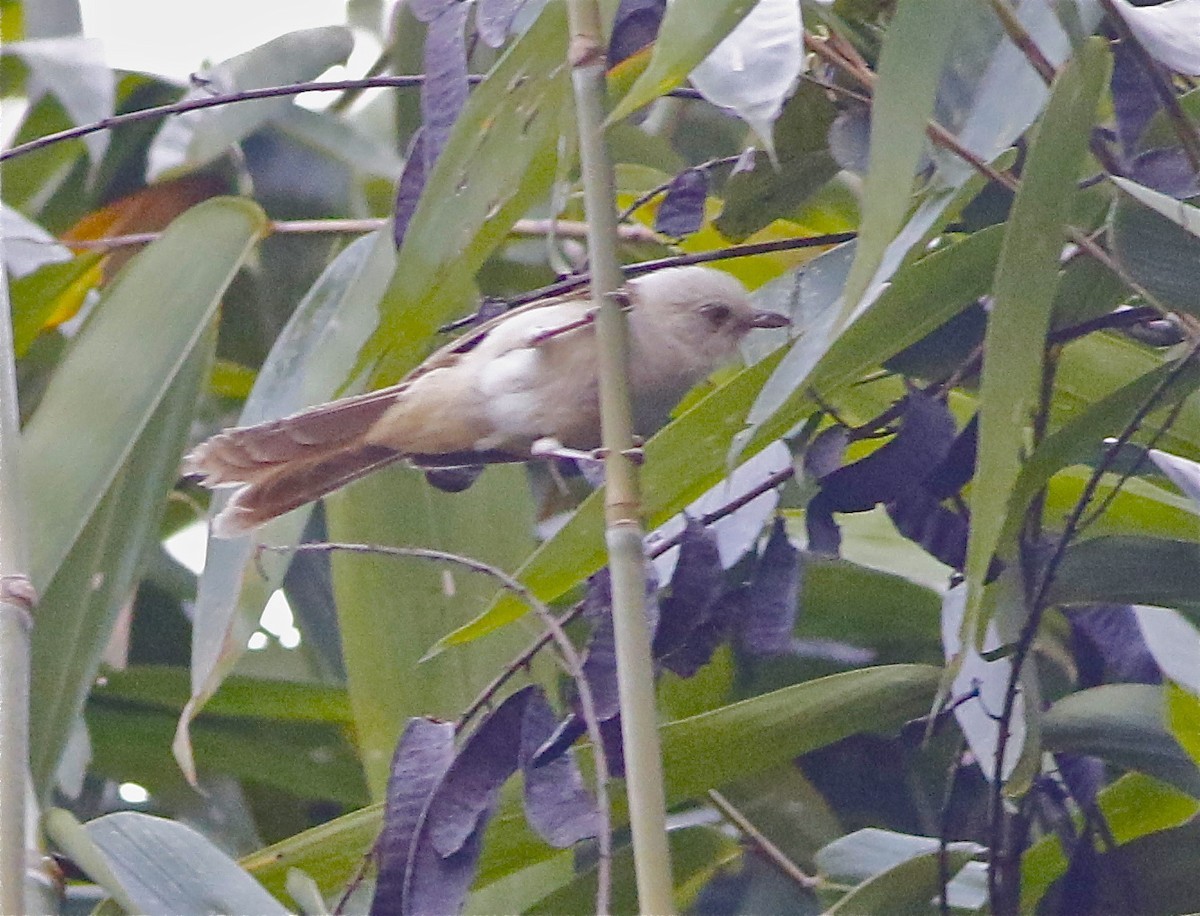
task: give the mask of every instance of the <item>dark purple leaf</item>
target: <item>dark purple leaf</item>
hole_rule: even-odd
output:
[[[1100,916],[1097,907],[1097,890],[1099,879],[1099,858],[1094,842],[1094,831],[1089,823],[1072,847],[1067,869],[1060,881],[1061,894],[1055,912],[1061,916]]]
[[[425,718],[411,719],[397,745],[391,765],[381,834],[374,847],[378,862],[378,876],[370,913],[375,916],[403,911],[404,884],[412,847],[426,804],[454,758],[454,725]]]
[[[480,465],[463,466],[426,469],[424,473],[429,484],[444,492],[453,493],[462,492],[471,486],[483,472],[484,467]]]
[[[570,713],[555,728],[541,746],[537,748],[530,761],[534,767],[543,767],[563,754],[579,738],[587,733],[587,725],[577,713]]]
[[[424,165],[424,129],[419,127],[410,142],[404,167],[398,182],[396,197],[393,213],[393,238],[397,250],[401,247],[410,222],[419,202],[426,180],[426,173]]]
[[[615,15],[607,57],[608,65],[611,69],[655,40],[668,0],[621,0]]]
[[[831,511],[842,512],[870,511],[878,503],[890,501],[919,486],[924,477],[944,460],[956,438],[953,418],[944,404],[935,397],[914,391],[905,398],[899,431],[891,440],[863,459],[834,471],[822,480],[822,493]]]
[[[713,603],[703,621],[690,632],[683,643],[658,660],[663,667],[684,678],[689,678],[710,661],[717,647],[727,640],[735,625],[745,614],[745,588],[739,588],[725,593]]]
[[[923,488],[937,500],[945,499],[960,492],[973,476],[976,463],[978,436],[978,414],[975,414],[955,439],[944,458],[922,482]]]
[[[457,0],[407,0],[406,6],[420,22],[431,22],[447,10],[457,5],[468,5]]]
[[[623,778],[625,774],[623,750],[623,738],[620,715],[619,715],[600,724],[601,737],[604,743],[604,751],[610,776],[617,778]]]
[[[431,172],[468,97],[469,92],[466,45],[464,30],[470,5],[463,3],[457,3],[443,11],[430,22],[425,39],[424,54],[425,81],[422,85],[421,96],[422,123],[425,134],[423,145],[424,165],[427,174]]]
[[[688,517],[681,535],[678,559],[671,580],[670,595],[662,603],[662,612],[653,643],[654,658],[662,658],[683,644],[693,629],[702,623],[722,590],[724,576],[715,536],[700,521]]]
[[[547,843],[558,848],[566,848],[585,838],[596,836],[600,827],[600,819],[596,804],[584,784],[574,756],[569,752],[545,761],[538,752],[556,731],[555,715],[540,689],[527,701],[522,728],[520,760],[524,778],[524,805],[528,823]]]
[[[610,606],[607,615],[597,620],[589,637],[583,660],[583,673],[591,690],[596,714],[602,722],[616,715],[619,709],[615,639]]]
[[[1181,146],[1148,150],[1138,155],[1129,166],[1129,177],[1146,186],[1177,199],[1186,199],[1200,194],[1200,179]]]
[[[692,168],[680,173],[671,181],[656,213],[654,228],[657,232],[672,238],[679,239],[698,231],[704,223],[708,188],[708,178],[705,170]]]
[[[825,492],[820,492],[810,500],[807,506],[805,518],[808,551],[828,556],[840,556],[841,531],[833,516],[832,500]]]
[[[425,832],[421,834],[414,849],[407,878],[404,909],[373,912],[372,916],[386,916],[398,912],[403,916],[442,916],[461,912],[474,877],[481,850],[484,831],[492,812],[490,807],[479,819],[475,827],[457,852],[445,857],[439,855]]]
[[[1078,674],[1079,687],[1085,688],[1116,682],[1157,684],[1162,682],[1162,672],[1146,644],[1132,608],[1128,605],[1110,604],[1096,604],[1072,609],[1067,615],[1071,630],[1071,648]]]
[[[503,44],[509,33],[514,17],[527,0],[478,0],[475,15],[475,27],[480,39],[490,47],[497,48]]]
[[[964,518],[944,506],[923,490],[917,490],[886,504],[887,513],[900,534],[921,546],[929,554],[944,564],[961,571],[965,564],[969,526]]]
[[[816,436],[805,450],[803,456],[803,470],[805,475],[815,480],[821,480],[842,466],[845,452],[849,441],[849,430],[844,426],[838,424],[824,430]]]
[[[438,854],[445,859],[460,850],[490,809],[501,786],[518,769],[521,740],[521,725],[527,703],[536,688],[529,685],[507,697],[467,739],[430,801],[422,831],[431,841]]]
[[[1059,753],[1054,756],[1061,777],[1072,797],[1081,808],[1087,808],[1094,804],[1100,790],[1104,787],[1107,776],[1106,767],[1102,759],[1094,756],[1066,753]]]
[[[1121,42],[1112,45],[1114,59],[1110,83],[1117,130],[1123,157],[1127,160],[1134,154],[1139,140],[1147,124],[1160,107],[1158,96],[1154,89],[1152,81],[1139,61],[1136,54]]]
[[[746,597],[746,611],[741,623],[739,643],[745,651],[754,656],[787,654],[791,652],[801,586],[802,572],[800,552],[790,543],[783,518],[779,517],[776,521],[748,586]]]

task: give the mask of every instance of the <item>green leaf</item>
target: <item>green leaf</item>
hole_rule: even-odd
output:
[[[879,60],[879,77],[872,101],[869,163],[863,191],[864,209],[854,265],[847,280],[838,325],[845,326],[857,310],[909,208],[914,176],[925,145],[926,126],[934,109],[935,96],[944,61],[964,4],[952,0],[910,0],[898,6],[887,30]]]
[[[363,348],[351,378],[378,361],[372,377],[373,386],[391,383],[413,367],[427,350],[437,328],[474,302],[473,278],[488,257],[505,238],[513,223],[548,192],[563,165],[558,159],[573,148],[573,112],[566,55],[567,29],[564,3],[547,4],[536,22],[506,53],[470,97],[427,182],[398,253],[395,275],[379,306],[380,324]]]
[[[1196,798],[1200,798],[1200,770],[1167,729],[1164,714],[1164,689],[1159,685],[1115,684],[1096,687],[1071,694],[1053,704],[1042,719],[1042,738],[1045,751],[1094,755],[1119,766],[1140,771],[1163,781]]]
[[[606,124],[610,125],[624,118],[682,83],[690,72],[736,27],[755,5],[754,0],[709,0],[703,4],[669,4],[661,22],[649,64],[609,115]]]
[[[938,896],[941,886],[941,856],[936,852],[927,852],[908,859],[869,879],[852,890],[824,912],[829,916],[868,916],[875,913],[884,916],[904,911],[908,908],[918,910],[928,906],[928,901]],[[946,856],[946,865],[951,873],[956,872],[974,857],[974,851],[955,848],[966,844],[951,843]]]
[[[174,482],[215,344],[215,330],[211,325],[204,341],[190,354],[135,443],[133,449],[41,600],[32,637],[32,673],[30,707],[30,763],[36,791],[44,798],[52,791],[57,766],[92,684],[119,613],[132,597],[151,547],[159,537],[159,523]]]
[[[190,171],[227,153],[231,147],[295,104],[295,95],[272,98],[206,108],[167,119],[148,151],[147,179],[156,180],[183,171]],[[313,81],[330,67],[346,62],[354,43],[349,30],[338,25],[287,33],[215,66],[204,75],[218,91],[226,93]],[[207,97],[211,91],[208,85],[192,89],[183,100]]]
[[[1130,773],[1100,791],[1097,797],[1097,806],[1104,816],[1109,830],[1117,843],[1126,843],[1144,835],[1178,826],[1191,818],[1200,808],[1200,801],[1142,773]],[[1031,909],[1049,885],[1066,870],[1067,862],[1057,836],[1048,836],[1032,846],[1022,858],[1022,910]]]
[[[90,253],[75,257],[68,261],[45,265],[34,272],[12,281],[11,287],[14,352],[18,359],[24,356],[36,338],[56,314],[66,318],[75,313],[87,292],[99,283],[102,277],[98,266],[102,257],[101,253]]]
[[[101,874],[91,876],[122,902],[129,912],[189,914],[218,913],[250,913],[285,916],[288,911],[228,856],[200,833],[178,822],[134,812],[118,812],[92,820],[84,827],[88,839],[108,866]],[[71,835],[66,831],[54,831],[57,841]],[[66,845],[69,852],[79,843]]]
[[[1200,209],[1125,179],[1114,176],[1113,181],[1120,190],[1110,223],[1114,254],[1128,274],[1165,306],[1200,316],[1200,238]]]
[[[1171,733],[1196,764],[1200,767],[1200,699],[1197,695],[1173,682],[1169,682],[1166,686],[1167,714],[1168,725]]]
[[[241,417],[243,426],[280,417],[311,404],[329,400],[344,380],[346,366],[375,325],[375,305],[394,268],[393,248],[386,234],[378,231],[351,244],[328,266],[301,301],[262,366]],[[255,557],[252,537],[232,539],[209,539],[205,569],[200,578],[194,614],[192,650],[192,696],[181,717],[175,749],[184,771],[193,772],[186,733],[189,721],[220,684],[242,653],[270,595],[281,585],[288,560],[273,553]],[[260,541],[288,544],[298,541],[308,510],[291,513],[264,526],[256,535]],[[219,509],[225,496],[214,499],[214,511]]]
[[[1010,555],[1027,509],[1035,495],[1044,488],[1057,472],[1068,466],[1092,458],[1106,437],[1118,435],[1154,395],[1165,407],[1191,392],[1200,384],[1200,365],[1189,361],[1181,365],[1174,364],[1161,367],[1137,378],[1112,393],[1090,405],[1061,428],[1041,442],[1021,468],[1008,500],[1004,525],[997,542],[1002,553]]]
[[[1197,799],[1149,776],[1137,772],[1127,774],[1098,793],[1096,803],[1115,842],[1122,845],[1143,836],[1176,827],[1190,820],[1200,809]],[[1057,835],[1048,835],[1032,846],[1022,856],[1021,912],[1032,912],[1050,885],[1066,871],[1068,863]]]
[[[728,240],[739,241],[771,223],[775,218],[792,216],[800,205],[838,172],[839,167],[828,150],[827,134],[836,110],[821,88],[811,83],[803,83],[787,102],[773,129],[778,149],[778,163],[772,163],[766,153],[756,153],[752,170],[735,172],[723,188],[725,203],[716,223],[717,228]]]
[[[796,756],[861,732],[895,733],[907,720],[927,713],[941,670],[930,666],[898,665],[857,670],[800,684],[661,726],[668,802],[677,803],[719,785],[787,764]],[[281,888],[288,868],[303,868],[327,893],[349,878],[381,827],[382,805],[374,805],[283,841],[244,859],[242,864],[269,888]],[[479,881],[487,883],[556,853],[530,834],[520,810],[518,795],[514,793],[506,796],[485,838]]]
[[[941,672],[939,668],[917,665],[895,665],[861,669],[798,684],[666,725],[661,729],[666,793],[672,803],[730,781],[786,762],[795,757],[854,734],[869,732],[892,734],[908,720],[927,713]]]
[[[56,372],[37,409],[23,431],[20,459],[29,500],[31,577],[37,590],[44,590],[82,532],[210,320],[227,285],[265,228],[267,218],[257,206],[244,200],[222,199],[203,203],[178,218],[159,239],[137,256],[113,283]],[[163,321],[163,303],[171,303],[171,321]]]
[[[333,563],[334,590],[356,736],[365,769],[376,800],[385,794],[391,758],[403,724],[412,716],[431,715],[453,719],[528,642],[528,635],[517,629],[421,664],[421,657],[440,637],[469,619],[496,594],[496,580],[453,564],[384,556],[334,554]],[[327,500],[327,518],[332,541],[441,549],[509,570],[532,550],[534,524],[522,467],[492,467],[466,492],[450,494],[435,489],[413,468],[394,468],[374,474]],[[503,520],[503,536],[493,524],[480,524],[482,519]]]
[[[985,354],[980,391],[978,464],[971,499],[971,522],[966,569],[969,600],[963,626],[970,639],[981,637],[984,625],[982,595],[983,583],[1004,526],[1008,497],[1019,475],[1026,427],[1034,411],[1041,388],[1044,358],[1043,343],[1050,324],[1064,235],[1064,220],[1085,155],[1100,95],[1107,83],[1111,64],[1106,41],[1097,38],[1084,44],[1072,61],[1058,74],[1040,126],[1031,144],[1021,184],[1014,202],[995,278],[994,302],[985,338]]]
[[[1167,538],[1111,536],[1088,539],[1069,546],[1047,595],[1048,604],[1084,604],[1095,602],[1159,605],[1195,611],[1200,604],[1200,544]]]
[[[317,684],[234,676],[223,681],[221,688],[206,705],[206,713],[213,716],[351,725],[353,720],[345,688]],[[178,713],[189,699],[189,678],[186,669],[164,666],[133,666],[125,669],[106,671],[101,682],[93,688],[92,697],[95,701],[131,704]]]

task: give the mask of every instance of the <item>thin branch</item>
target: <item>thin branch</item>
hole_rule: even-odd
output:
[[[316,552],[341,552],[412,558],[452,563],[494,578],[528,605],[541,620],[559,652],[564,669],[573,680],[578,694],[581,714],[594,749],[593,760],[595,768],[596,802],[601,821],[597,839],[598,914],[608,911],[607,893],[611,883],[612,830],[608,787],[610,776],[593,695],[584,672],[581,658],[556,617],[524,584],[496,566],[474,558],[436,549],[332,542],[321,542],[289,546],[260,546],[262,550],[285,553]]]
[[[724,818],[730,822],[760,852],[787,877],[804,890],[809,891],[821,885],[821,880],[806,873],[767,837],[734,805],[721,793],[715,789],[710,789],[707,793],[710,800]]]
[[[268,223],[267,234],[305,235],[318,234],[364,234],[387,227],[391,223],[389,218],[367,218],[363,219],[333,219],[279,220]],[[586,238],[587,223],[572,220],[555,222],[547,219],[522,219],[516,221],[510,229],[510,234],[520,236],[540,236],[552,234],[574,238]],[[62,245],[72,249],[105,250],[146,244],[154,241],[162,235],[161,230],[82,240],[45,239],[46,245]],[[648,227],[637,224],[619,227],[622,240],[640,243],[660,243],[660,237]]]
[[[1009,38],[1023,54],[1046,85],[1051,85],[1057,74],[1055,67],[1044,55],[1006,0],[990,0],[990,4]]]

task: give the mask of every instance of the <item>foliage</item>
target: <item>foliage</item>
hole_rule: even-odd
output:
[[[666,783],[677,906],[692,912],[1115,912],[1186,912],[1197,897],[1200,687],[1200,369],[1198,93],[1165,69],[1193,60],[1195,0],[1175,0],[1149,21],[1122,2],[967,4],[954,0],[662,3],[601,3],[613,41],[609,129],[628,272],[693,256],[715,260],[794,324],[749,338],[745,366],[716,374],[645,445],[641,474]],[[19,449],[32,583],[42,595],[33,632],[31,771],[47,838],[84,873],[66,894],[134,912],[586,911],[596,900],[598,831],[613,837],[613,911],[637,912],[623,792],[596,811],[597,752],[615,776],[622,764],[600,492],[575,464],[490,468],[462,494],[435,490],[414,467],[385,470],[244,540],[210,543],[204,573],[193,575],[163,545],[223,500],[175,476],[186,447],[227,425],[255,423],[401,376],[443,341],[447,322],[579,285],[581,197],[564,2],[420,0],[379,22],[381,96],[344,85],[301,108],[292,88],[348,58],[353,35],[340,25],[288,34],[214,67],[191,90],[154,76],[110,70],[83,49],[70,2],[5,17],[2,90],[28,102],[0,168],[22,431]],[[550,613],[578,648],[579,671],[522,629]],[[37,143],[57,131],[178,101],[169,111],[118,119],[108,130]],[[137,783],[149,799],[131,803],[116,787]]]

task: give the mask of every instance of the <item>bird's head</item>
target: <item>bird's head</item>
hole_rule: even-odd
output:
[[[696,377],[701,377],[736,357],[741,340],[754,328],[780,328],[790,323],[787,317],[778,313],[759,309],[752,304],[748,293],[738,280],[726,272],[702,266],[688,266],[661,270],[632,281],[634,334],[638,334],[638,325],[652,331],[653,337],[676,351],[675,358],[694,361]]]

